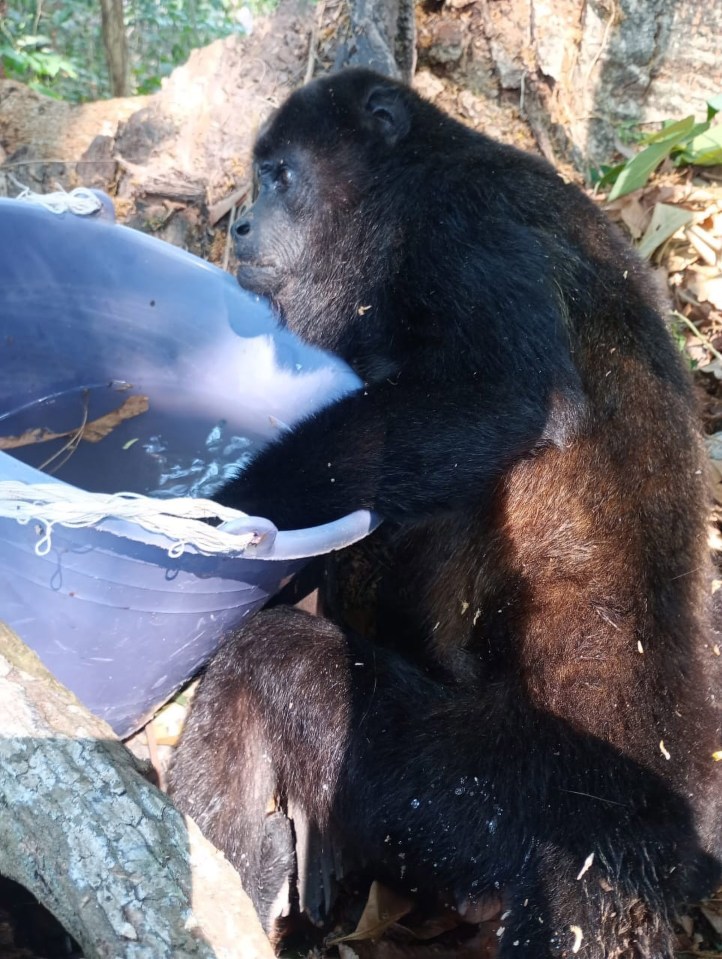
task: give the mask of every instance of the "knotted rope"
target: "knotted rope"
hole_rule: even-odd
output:
[[[34,521],[42,526],[42,533],[35,547],[36,555],[46,556],[52,545],[52,533],[55,525],[73,528],[92,527],[103,520],[116,519],[133,523],[149,532],[163,535],[174,542],[167,552],[171,558],[177,558],[189,547],[205,554],[240,554],[251,545],[255,545],[272,526],[268,523],[261,524],[261,530],[233,534],[198,520],[217,519],[223,522],[245,518],[246,514],[205,499],[185,498],[157,499],[134,493],[101,494],[88,492],[66,484],[54,483],[28,484],[16,481],[0,481],[0,517],[13,519],[23,525]]]
[[[46,194],[41,194],[34,192],[11,175],[10,176],[17,187],[21,188],[21,192],[14,199],[23,200],[43,207],[54,214],[60,214],[68,212],[78,215],[90,215],[102,209],[103,204],[99,197],[90,189],[82,187],[76,188],[69,192],[62,190]]]

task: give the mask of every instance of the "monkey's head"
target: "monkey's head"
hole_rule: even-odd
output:
[[[243,287],[270,298],[279,309],[284,322],[309,341],[342,352],[350,337],[350,329],[360,321],[376,295],[372,287],[388,286],[389,246],[400,246],[393,222],[391,195],[399,185],[392,171],[401,145],[409,133],[413,107],[419,99],[404,86],[364,70],[351,70],[315,81],[292,94],[268,122],[255,143],[253,158],[255,203],[232,226],[238,265],[237,277]]]

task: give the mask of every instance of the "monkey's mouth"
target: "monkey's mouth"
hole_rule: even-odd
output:
[[[236,277],[239,284],[246,289],[252,292],[264,295],[271,295],[279,288],[281,277],[279,268],[276,263],[269,261],[244,261],[240,260],[236,272]]]
[[[269,270],[274,270],[278,268],[278,265],[276,261],[271,259],[261,259],[257,258],[252,255],[244,256],[236,252],[236,259],[240,267],[251,267]]]

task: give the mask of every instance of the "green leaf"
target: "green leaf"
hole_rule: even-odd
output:
[[[24,73],[29,67],[27,55],[8,47],[3,47],[0,51],[0,59],[5,67],[13,72]]]
[[[16,44],[20,49],[27,48],[40,49],[51,45],[51,39],[44,35],[35,35],[27,34],[16,38]]]
[[[711,120],[714,116],[722,110],[722,92],[714,97],[707,101],[707,121]]]
[[[692,162],[698,166],[714,166],[722,164],[722,146],[704,153],[699,154]]]
[[[614,183],[626,165],[626,161],[612,166],[603,164],[596,168],[591,169],[590,174],[590,181],[593,186],[602,188],[609,186]]]
[[[681,143],[673,148],[673,152],[679,149],[684,149],[685,145],[689,143],[690,140],[706,132],[710,127],[710,121],[704,121],[695,124],[685,139],[679,142]]]
[[[655,133],[647,135],[641,142],[646,145],[661,143],[666,143],[671,141],[673,145],[686,139],[693,131],[696,124],[695,117],[691,115],[683,119],[669,124],[663,127],[663,129]]]
[[[688,210],[670,204],[657,203],[654,208],[651,220],[644,235],[639,242],[637,249],[641,256],[648,259],[658,247],[677,232],[677,230],[691,222],[694,218],[694,214]]]
[[[722,125],[715,125],[697,136],[684,146],[677,159],[677,162],[700,165],[712,165],[722,162]]]
[[[56,100],[60,100],[61,98],[57,91],[47,85],[42,83],[38,79],[34,79],[28,82],[29,88],[34,90],[49,98]]]
[[[40,59],[37,67],[37,71],[39,75],[47,77],[51,79],[57,76],[61,69],[61,58],[55,54],[49,54]]]
[[[646,185],[649,178],[657,167],[670,153],[674,145],[672,141],[651,144],[625,164],[614,185],[608,197],[610,202]]]

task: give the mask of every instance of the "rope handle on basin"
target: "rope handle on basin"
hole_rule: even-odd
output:
[[[84,187],[78,187],[68,192],[62,189],[55,192],[44,194],[35,192],[15,178],[12,174],[9,174],[11,180],[21,191],[14,199],[23,200],[43,207],[51,213],[58,214],[69,212],[81,216],[88,216],[103,210],[103,202],[98,192]]]
[[[100,494],[88,492],[66,484],[56,483],[30,484],[12,480],[0,481],[0,518],[11,518],[23,525],[33,522],[41,524],[41,535],[35,546],[37,556],[47,555],[51,548],[53,527],[57,525],[73,528],[92,527],[104,520],[113,519],[134,523],[150,533],[163,535],[172,541],[167,555],[177,559],[189,546],[204,554],[238,554],[251,547],[270,547],[277,533],[276,527],[268,520],[247,516],[241,512],[202,498],[179,498],[159,499],[133,493]],[[238,532],[231,532],[198,520],[217,519],[224,523],[231,521]]]

